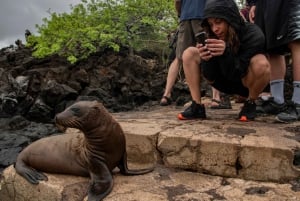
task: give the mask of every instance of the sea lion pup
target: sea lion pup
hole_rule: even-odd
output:
[[[41,139],[34,142],[27,147],[18,155],[15,167],[17,173],[24,177],[32,184],[38,184],[40,180],[47,180],[47,176],[40,172],[68,174],[82,176],[90,176],[91,179],[88,192],[88,201],[97,201],[101,200],[109,194],[112,189],[113,183],[112,171],[115,167],[119,168],[121,173],[127,175],[135,175],[148,173],[154,169],[129,170],[127,166],[126,145],[124,133],[120,125],[109,113],[102,104],[96,101],[79,101],[66,109],[63,112],[56,115],[55,120],[56,124],[65,127],[76,128],[82,131],[85,135],[79,134],[69,134],[52,136]]]

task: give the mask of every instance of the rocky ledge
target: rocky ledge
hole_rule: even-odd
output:
[[[107,50],[102,52],[98,52],[83,61],[73,64],[68,63],[65,59],[56,55],[42,59],[33,58],[31,55],[31,50],[22,46],[16,47],[8,47],[0,50],[0,171],[4,168],[14,163],[17,155],[25,146],[38,139],[59,132],[53,124],[53,119],[55,114],[62,111],[76,100],[100,100],[109,111],[114,112],[137,110],[157,105],[162,95],[166,79],[167,68],[160,58],[155,53],[147,52],[139,52],[133,55],[129,54],[128,50],[124,48],[118,53]],[[175,86],[173,95],[177,97],[177,104],[181,105],[189,99],[189,93],[186,85],[182,82],[177,82]]]
[[[121,175],[116,171],[114,175],[115,186],[112,192],[105,200],[109,201],[122,200],[161,200],[165,201],[176,200],[186,201],[191,200],[275,200],[300,200],[300,158],[299,154],[300,146],[299,137],[300,121],[292,124],[275,124],[273,116],[265,117],[258,117],[256,121],[250,122],[240,122],[235,119],[242,104],[233,104],[233,110],[207,110],[208,120],[182,121],[176,120],[176,114],[184,108],[172,106],[166,108],[156,107],[143,111],[112,113],[125,130],[130,169],[156,166],[155,171],[145,175],[125,177]],[[12,166],[4,170],[0,193],[0,200],[22,200],[26,201],[44,198],[50,200],[82,201],[85,197],[88,178],[75,177],[73,176],[48,174],[49,180],[36,186],[32,185],[16,174]],[[80,132],[74,129],[67,129],[66,134],[72,134]],[[210,176],[202,174],[215,175]]]

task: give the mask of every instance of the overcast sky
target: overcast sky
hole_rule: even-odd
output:
[[[70,4],[75,5],[81,1],[79,0],[1,0],[0,9],[0,48],[6,47],[10,45],[10,44],[14,44],[15,40],[20,39],[25,43],[25,37],[24,39],[25,30],[28,29],[33,33],[36,33],[35,24],[42,24],[42,19],[49,16],[48,10],[50,9],[52,13],[53,12],[61,13],[70,11]]]

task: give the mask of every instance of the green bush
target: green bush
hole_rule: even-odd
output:
[[[72,63],[88,57],[92,53],[109,48],[118,51],[121,46],[128,47],[133,50],[150,49],[162,48],[167,47],[166,35],[177,27],[177,21],[174,6],[174,1],[166,0],[92,0],[82,0],[80,4],[71,7],[71,13],[50,13],[50,18],[43,18],[43,25],[36,25],[37,31],[37,35],[32,35],[27,38],[27,46],[32,47],[34,56],[40,58],[54,54],[58,54],[65,57]]]

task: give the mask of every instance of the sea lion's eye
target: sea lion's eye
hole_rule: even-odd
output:
[[[80,113],[80,109],[76,107],[72,107],[74,108],[71,108],[71,110],[74,114],[74,115],[78,116]]]

